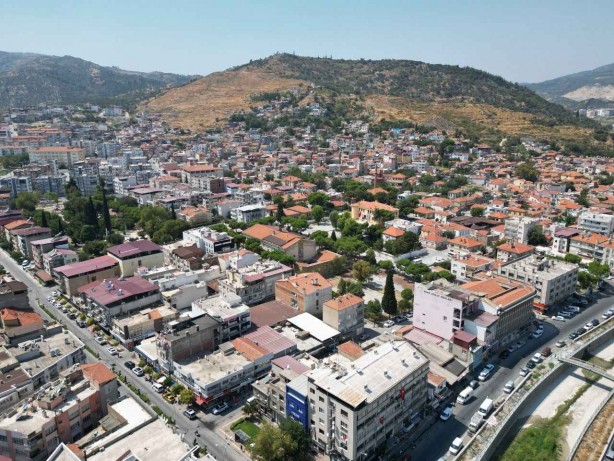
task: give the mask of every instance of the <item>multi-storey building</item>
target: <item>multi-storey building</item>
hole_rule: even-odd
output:
[[[55,160],[60,167],[70,168],[75,163],[85,158],[85,153],[84,149],[78,148],[74,148],[63,146],[51,146],[47,147],[43,147],[32,149],[29,152],[30,163],[46,163]]]
[[[228,295],[224,296],[215,296],[199,300],[192,303],[192,312],[196,315],[201,315],[205,313],[214,319],[219,323],[219,341],[224,342],[233,339],[246,333],[251,327],[251,315],[249,307],[243,303],[239,297],[234,295]]]
[[[608,214],[588,212],[584,212],[579,215],[578,220],[578,229],[584,231],[598,233],[607,236],[614,234],[614,215]]]
[[[451,272],[458,280],[469,280],[478,272],[491,270],[494,266],[495,260],[487,257],[470,254],[463,254],[452,260],[451,267]]]
[[[58,280],[58,284],[61,290],[69,296],[76,295],[78,288],[89,283],[119,276],[121,272],[117,260],[108,256],[101,256],[86,261],[69,264],[54,268],[52,274]]]
[[[203,250],[208,254],[216,254],[228,251],[233,248],[233,240],[226,232],[218,232],[206,227],[199,227],[201,228],[190,229],[183,232],[183,239],[186,245],[194,245]]]
[[[566,299],[576,291],[578,275],[578,266],[554,260],[546,259],[540,256],[534,256],[525,258],[499,268],[499,274],[535,287],[536,291],[534,302],[535,309],[542,313],[546,312],[550,306],[558,302]]]
[[[309,388],[310,432],[313,444],[317,449],[338,459],[355,461],[375,459],[378,448],[395,434],[410,430],[416,420],[420,418],[427,402],[427,388],[428,360],[405,341],[394,341],[381,344],[352,362],[348,361],[323,365],[307,373]]]
[[[275,299],[295,309],[300,313],[306,312],[311,314],[318,318],[322,318],[323,307],[324,303],[332,298],[332,286],[328,280],[324,278],[321,274],[316,272],[300,274],[275,282]]]
[[[583,258],[591,260],[603,260],[603,244],[608,241],[608,237],[602,234],[588,232],[590,233],[584,233],[571,237],[569,247],[569,253],[574,254]]]
[[[112,333],[127,347],[134,345],[134,343],[146,338],[150,337],[166,328],[169,323],[177,319],[179,314],[176,310],[165,306],[155,308],[145,309],[131,316],[125,317],[121,319],[113,319]]]
[[[9,190],[12,197],[16,197],[18,195],[23,192],[32,192],[33,188],[32,179],[26,176],[18,177],[8,175],[0,178],[0,188]]]
[[[134,275],[138,268],[143,267],[149,268],[160,267],[164,265],[164,256],[162,247],[148,240],[138,240],[136,241],[131,241],[111,247],[107,250],[107,254],[118,261],[122,275],[128,277]]]
[[[530,255],[535,251],[535,247],[512,241],[512,242],[503,244],[497,247],[497,260],[503,264],[507,264],[513,261],[524,258]]]
[[[248,224],[255,220],[263,218],[266,216],[266,209],[263,205],[259,204],[253,204],[251,205],[245,205],[235,208],[230,211],[230,218],[241,223]]]
[[[570,249],[571,238],[576,236],[581,233],[578,229],[568,228],[561,228],[563,229],[558,229],[553,233],[552,249],[555,253],[564,254],[568,253]]]
[[[275,282],[283,278],[286,278],[292,275],[293,270],[289,267],[275,261],[268,261],[257,262],[249,266],[237,269],[229,267],[226,272],[226,278],[219,280],[218,285],[221,295],[233,294],[240,297],[243,302],[249,305],[253,305],[271,299],[275,296]]]
[[[533,218],[523,217],[517,217],[513,218],[505,219],[505,225],[504,238],[509,241],[514,241],[523,244],[528,244],[529,236],[529,232],[538,225],[539,220]]]
[[[395,219],[399,218],[399,211],[397,208],[378,202],[360,201],[351,205],[351,218],[361,223],[375,224],[382,221],[378,212],[386,212],[386,221],[390,220],[390,218]]]
[[[282,230],[274,226],[270,226],[257,224],[243,231],[244,235],[260,241],[263,247],[272,251],[278,250],[292,257],[297,261],[301,262],[313,260],[317,254],[317,247],[315,241],[298,234]]]
[[[323,322],[340,332],[342,337],[357,336],[361,334],[364,328],[364,299],[353,294],[349,293],[327,301],[323,305]]]

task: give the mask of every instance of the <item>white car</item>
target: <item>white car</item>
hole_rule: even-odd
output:
[[[527,376],[532,371],[529,368],[525,367],[524,367],[519,371],[520,376]]]
[[[448,406],[441,412],[440,417],[441,420],[446,421],[452,416],[453,411],[451,406]]]
[[[551,317],[553,321],[554,320],[564,322],[565,320],[566,319],[562,316],[559,315],[555,315]]]
[[[113,356],[118,355],[118,351],[113,347],[110,347],[106,350]]]
[[[389,328],[395,325],[395,322],[392,320],[388,320],[384,322],[383,325],[385,328]]]
[[[537,329],[532,335],[532,337],[536,339],[542,336],[543,332],[543,329]]]
[[[594,327],[593,323],[589,322],[588,323],[584,325],[584,327],[586,330],[590,330],[590,329],[594,328]]]
[[[144,371],[143,369],[139,367],[136,367],[132,369],[132,371],[135,375],[140,377],[144,375]]]
[[[486,381],[490,376],[492,372],[495,367],[494,364],[493,364],[488,363],[480,373],[478,377],[479,381]]]
[[[458,437],[454,439],[454,440],[449,448],[449,452],[453,455],[457,455],[459,453],[463,446],[463,442],[462,438]]]
[[[222,403],[217,405],[212,409],[212,413],[215,415],[218,415],[225,411],[229,408],[228,404],[225,402]]]
[[[97,336],[96,338],[95,336],[95,340],[99,345],[103,345],[107,344],[106,340],[103,337]]]

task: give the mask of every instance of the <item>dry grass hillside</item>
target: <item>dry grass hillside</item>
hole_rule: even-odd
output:
[[[296,79],[282,78],[265,69],[255,68],[243,68],[237,70],[214,73],[185,86],[173,89],[144,103],[141,109],[160,113],[170,125],[198,131],[208,127],[220,124],[234,112],[247,109],[257,104],[250,101],[250,97],[264,92],[285,91],[295,88],[305,88],[309,82]]]

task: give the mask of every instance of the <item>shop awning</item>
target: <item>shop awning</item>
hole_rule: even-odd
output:
[[[196,395],[196,397],[195,401],[197,405],[201,405],[206,402],[205,398],[199,395]]]

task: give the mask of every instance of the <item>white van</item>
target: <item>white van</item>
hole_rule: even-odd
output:
[[[494,404],[493,400],[489,398],[488,398],[483,401],[483,402],[480,407],[479,406],[478,413],[484,418],[485,418],[489,415],[493,408]]]
[[[454,455],[456,455],[459,453],[463,446],[463,442],[462,438],[458,437],[454,439],[454,440],[449,448],[449,452]]]
[[[456,402],[462,405],[466,404],[467,403],[472,399],[473,395],[473,390],[472,388],[468,386],[459,394],[456,400]]]
[[[160,383],[156,382],[152,385],[152,386],[154,390],[158,393],[162,393],[164,390],[164,385]]]

